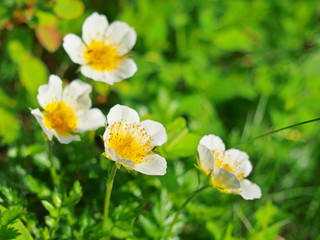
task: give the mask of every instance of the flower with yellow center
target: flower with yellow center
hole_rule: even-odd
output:
[[[153,150],[155,146],[160,146],[167,141],[167,135],[165,129],[162,124],[151,120],[145,120],[141,122],[138,113],[134,110],[126,106],[121,105],[117,105],[112,108],[107,116],[108,125],[103,136],[105,148],[106,157],[130,169],[149,175],[165,175],[167,165],[165,159],[159,155],[154,153]]]
[[[84,131],[93,130],[103,126],[106,122],[106,118],[99,109],[95,108],[91,109],[91,100],[89,96],[92,90],[91,86],[79,80],[75,80],[73,81],[63,89],[61,80],[58,76],[52,75],[49,78],[49,83],[39,87],[37,98],[43,110],[37,109],[32,110],[31,112],[35,117],[50,140],[55,136],[56,136],[60,143],[69,143],[74,140],[79,140],[79,136],[75,133],[80,133]]]
[[[198,146],[199,160],[199,167],[205,174],[210,175],[211,179],[212,185],[222,192],[237,194],[241,195],[244,199],[249,200],[255,199],[261,197],[261,191],[258,185],[253,183],[245,178],[251,173],[252,167],[247,154],[237,149],[230,149],[225,152],[225,146],[222,140],[218,136],[212,135],[207,135],[202,138]]]
[[[67,34],[63,40],[63,46],[73,62],[77,63],[81,65],[81,73],[86,76],[95,80],[105,82],[111,85],[114,83],[130,77],[137,71],[137,67],[134,61],[126,56],[126,55],[133,47],[136,41],[136,34],[133,28],[124,22],[116,21],[109,25],[107,18],[103,15],[96,13],[92,13],[85,21],[82,27],[82,37],[83,41],[77,36],[73,34]]]

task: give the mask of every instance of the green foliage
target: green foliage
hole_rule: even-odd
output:
[[[57,0],[53,9],[54,9],[55,12],[59,17],[67,19],[72,19],[77,18],[81,16],[84,10],[84,6],[82,2],[77,0]]]
[[[20,218],[25,212],[25,210],[23,208],[19,207],[13,207],[7,210],[2,213],[1,212],[0,219],[0,224],[1,226],[5,226],[11,224],[16,220]]]
[[[1,240],[5,240],[16,239],[20,234],[18,230],[16,229],[11,227],[1,226],[0,231],[0,238]]]
[[[319,117],[320,36],[319,3],[315,0],[250,1],[246,0],[227,1],[193,0],[162,1],[142,0],[99,1],[77,0],[35,1],[31,0],[0,0],[0,193],[1,215],[0,239],[100,239],[104,237],[115,239],[161,239],[174,215],[186,198],[207,180],[195,167],[198,142],[203,135],[216,134],[224,140],[227,148],[234,147],[247,152],[254,169],[248,178],[262,188],[262,199],[249,202],[238,196],[224,194],[209,188],[190,203],[180,217],[172,232],[172,239],[318,239],[320,222],[319,155],[319,126],[317,122],[290,129],[268,137],[249,142],[252,137],[299,122]],[[36,97],[40,85],[47,83],[49,74],[57,74],[66,83],[78,78],[93,85],[92,104],[107,114],[109,109],[116,104],[125,104],[137,110],[142,120],[151,119],[161,122],[166,128],[169,141],[154,150],[167,159],[167,175],[154,177],[131,173],[122,167],[117,173],[111,198],[110,213],[107,232],[102,230],[105,181],[112,162],[101,156],[105,148],[99,136],[103,134],[104,128],[81,135],[81,141],[65,145],[53,142],[53,162],[61,178],[61,184],[55,187],[50,177],[50,163],[42,130],[30,113],[30,108],[40,107]],[[137,63],[138,71],[133,77],[110,86],[84,78],[61,46],[63,37],[70,32],[81,36],[83,22],[93,11],[106,15],[110,24],[114,20],[125,21],[137,31],[137,42],[129,56]]]
[[[15,206],[8,209],[0,205],[0,239],[7,240],[13,239],[20,240],[33,240],[33,239],[26,227],[23,224],[20,220],[17,219],[21,218],[25,213],[25,211],[22,207],[18,206]],[[2,191],[3,193],[3,188]]]

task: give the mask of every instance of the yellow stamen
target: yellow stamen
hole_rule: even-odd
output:
[[[76,130],[77,126],[77,118],[74,113],[73,109],[69,106],[65,104],[66,103],[62,101],[60,102],[55,102],[47,104],[44,108],[44,112],[43,116],[44,120],[44,125],[49,129],[53,129],[61,136],[65,136],[72,135],[75,130]]]
[[[239,165],[236,161],[232,164],[230,163],[230,159],[226,159],[225,152],[222,153],[224,154],[219,154],[221,153],[214,151],[216,150],[212,150],[212,153],[215,157],[215,166],[222,168],[231,172],[236,175],[237,178],[241,181],[245,180],[244,179],[244,173],[239,173],[239,169],[240,169]]]
[[[135,162],[135,164],[139,164],[143,162],[146,156],[152,153],[152,148],[151,144],[152,138],[140,124],[132,123],[128,123],[122,120],[112,124],[109,128],[108,148],[112,148],[117,154],[121,158],[128,159]]]
[[[107,70],[107,71],[112,70],[116,68],[120,60],[121,60],[125,57],[123,56],[119,56],[117,49],[114,46],[105,44],[103,41],[97,41],[93,40],[87,47],[84,53],[84,57],[89,66],[94,69],[101,72]]]

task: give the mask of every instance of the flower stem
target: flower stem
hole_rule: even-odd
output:
[[[50,163],[50,170],[54,186],[55,186],[59,185],[60,181],[59,176],[58,176],[53,163],[52,154],[52,142],[50,141],[48,141],[48,156]]]
[[[103,229],[105,232],[107,229],[107,225],[109,209],[111,193],[115,176],[117,171],[117,167],[115,162],[112,168],[110,173],[109,174],[106,184],[106,193],[105,197],[104,212]]]
[[[261,135],[248,140],[248,141],[241,143],[232,147],[237,147],[244,144],[250,143],[255,140],[271,135],[287,129],[288,129],[302,125],[317,121],[319,121],[320,119],[320,118],[316,118],[314,119],[313,119],[301,122],[291,125],[275,130],[265,133]]]
[[[168,230],[164,238],[166,240],[170,237],[173,227],[178,219],[180,215],[188,203],[194,199],[197,195],[209,187],[211,187],[208,185],[206,185],[196,190],[188,197],[180,208],[176,213],[174,218],[170,225]]]

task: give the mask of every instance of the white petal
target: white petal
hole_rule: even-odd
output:
[[[53,136],[57,136],[56,137],[60,143],[67,144],[73,141],[74,140],[80,140],[79,136],[77,135],[63,136],[59,136],[59,134],[53,129],[49,129],[44,125],[43,116],[39,109],[35,109],[30,112],[35,116],[35,117],[38,122],[50,141],[52,140]]]
[[[135,164],[134,161],[133,161],[126,159],[121,159],[115,152],[112,148],[108,148],[107,150],[108,150],[107,156],[108,156],[113,160],[116,162],[121,164],[129,168],[134,169]]]
[[[102,81],[104,82],[106,81],[103,81],[104,77],[104,72],[99,71],[95,70],[88,65],[85,65],[81,67],[80,70],[83,75],[96,81]],[[109,83],[111,86],[112,84]],[[107,82],[105,82],[107,83],[109,82]]]
[[[199,144],[198,147],[199,158],[201,166],[201,168],[205,170],[207,173],[208,174],[213,171],[215,160],[214,156],[213,155],[209,149],[205,146],[201,144]]]
[[[101,81],[106,83],[110,85],[113,85],[114,83],[122,81],[123,79],[117,70],[114,70],[110,71],[104,71],[102,77],[97,81]]]
[[[135,63],[132,59],[126,59],[119,62],[117,68],[113,70],[107,71],[98,71],[92,68],[88,65],[83,65],[80,70],[83,75],[96,81],[99,81],[104,82],[110,85],[112,85],[117,82],[119,82],[134,75],[134,74],[137,70],[137,67]]]
[[[255,184],[250,181],[246,179],[245,178],[243,182],[241,182],[241,186],[240,191],[241,191],[240,195],[245,199],[247,200],[251,200],[261,198],[261,194],[262,195],[260,187],[256,184]]]
[[[84,58],[84,52],[86,48],[82,41],[79,37],[74,34],[67,34],[63,39],[63,47],[73,62],[75,63],[82,64],[80,65],[86,64],[86,60]]]
[[[106,145],[106,148],[107,158],[111,158],[109,159],[116,161],[120,159],[120,158],[115,152],[112,148],[108,148]]]
[[[133,76],[137,70],[137,67],[135,63],[132,59],[125,59],[121,61],[120,61],[117,66],[116,69],[108,71],[104,71],[102,75],[101,74],[97,80],[100,81],[105,82],[111,85],[115,84],[114,83],[122,81],[124,79],[125,79],[129,78]]]
[[[79,80],[74,80],[64,88],[62,96],[62,98],[67,104],[72,106],[75,111],[83,110],[88,109],[91,107],[91,100],[89,94],[91,93],[92,89],[91,85]]]
[[[147,160],[147,161],[140,164],[136,164],[134,169],[139,172],[149,175],[163,175],[166,173],[167,163],[165,159],[159,155],[155,154],[153,154],[146,157],[145,160]]]
[[[127,24],[128,23],[117,21],[113,21],[115,22],[111,23],[107,30],[106,35],[108,40],[110,40],[112,44],[115,44],[119,47],[117,48],[119,55],[127,54],[126,53],[130,50],[131,50],[134,45],[136,41],[137,35],[134,29]]]
[[[109,141],[109,132],[110,126],[108,126],[105,131],[103,135],[103,138],[105,147],[106,149]]]
[[[227,170],[219,167],[215,167],[214,170],[214,172],[212,176],[212,180],[215,187],[219,187],[225,189],[236,189],[240,188],[240,182],[239,180],[234,174]]]
[[[252,169],[252,165],[249,160],[249,157],[246,152],[241,151],[237,149],[230,149],[225,152],[226,154],[226,159],[230,161],[230,165],[232,165],[235,163],[239,166],[239,170],[236,171],[244,174],[244,177],[246,177],[251,173]]]
[[[87,18],[83,24],[82,29],[82,38],[85,42],[86,44],[90,44],[92,40],[101,41],[102,41],[108,27],[108,21],[106,17],[95,12]]]
[[[62,87],[62,82],[60,78],[58,76],[54,75],[50,75],[48,84],[41,85],[38,90],[38,93],[37,97],[38,101],[42,108],[44,108],[48,103],[57,101],[61,101]]]
[[[43,118],[43,114],[41,113],[39,109],[35,109],[31,111],[31,115],[32,113],[36,119],[47,136],[50,141],[52,140],[55,130],[54,132],[52,129],[48,129],[44,124]]]
[[[60,136],[60,135],[56,133],[55,135],[60,143],[64,144],[68,144],[73,141],[80,141],[80,139],[79,135],[74,135],[64,136]]]
[[[119,62],[117,67],[116,71],[119,76],[119,78],[124,79],[125,79],[129,78],[133,76],[137,70],[137,66],[133,60],[129,58]]]
[[[119,62],[116,69],[108,71],[100,72],[99,74],[95,73],[88,73],[95,77],[97,81],[101,81],[110,84],[108,85],[113,85],[114,83],[122,81],[124,79],[129,78],[134,75],[137,70],[137,67],[135,63],[132,59],[126,59]],[[87,71],[89,70],[83,69]]]
[[[121,120],[125,120],[130,123],[139,123],[140,121],[140,119],[138,113],[134,110],[126,106],[117,104],[113,107],[110,110],[107,116],[108,125],[114,124],[113,123]]]
[[[78,119],[78,121],[77,132],[81,132],[91,130],[95,130],[100,127],[104,126],[105,122],[106,124],[106,119],[102,112],[98,109],[96,108],[94,108],[87,111],[81,116]]]
[[[167,141],[167,136],[166,131],[164,127],[161,123],[150,120],[145,120],[140,123],[143,128],[145,128],[146,132],[151,136],[152,140],[151,145],[154,146],[160,146]]]
[[[201,144],[205,146],[212,151],[213,150],[220,152],[225,151],[225,146],[223,142],[219,137],[212,134],[208,135],[206,135],[200,140],[200,144]]]

